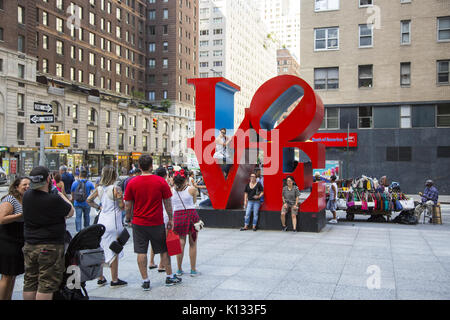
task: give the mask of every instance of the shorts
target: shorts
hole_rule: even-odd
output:
[[[336,200],[328,200],[326,207],[327,210],[332,211],[336,211]]]
[[[133,230],[133,234],[134,252],[138,254],[147,254],[148,250],[149,241],[151,242],[151,246],[154,253],[158,254],[167,252],[166,237],[166,229],[164,224],[156,226],[142,226],[134,224],[132,226]]]
[[[285,213],[291,212],[291,214],[297,215],[299,210],[299,207],[297,206],[288,204],[287,208],[284,207],[284,204],[281,211],[283,212],[281,213],[287,214]],[[295,207],[296,209],[293,208]]]
[[[36,292],[48,294],[49,293],[53,293],[59,290],[63,278],[64,268],[64,244],[39,244],[33,245],[25,243],[23,248],[25,269],[23,292]]]

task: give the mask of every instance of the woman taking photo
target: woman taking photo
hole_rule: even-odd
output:
[[[27,178],[18,178],[10,185],[8,194],[1,199],[0,208],[0,273],[1,277],[0,284],[0,300],[11,300],[12,295],[15,283],[16,276],[24,273],[24,258],[22,248],[24,245],[24,227],[22,211],[22,200],[25,193],[29,188],[31,181]]]
[[[117,256],[110,248],[111,243],[117,240],[118,237],[123,230],[122,217],[122,210],[124,207],[122,189],[114,184],[117,178],[117,174],[115,168],[111,166],[105,166],[102,171],[102,175],[97,189],[88,197],[87,202],[90,206],[100,210],[98,224],[104,225],[106,229],[100,244],[104,251],[105,255],[105,261],[111,268],[111,274],[112,280],[110,285],[113,288],[126,285],[128,283],[118,278],[118,260],[123,257],[123,251]],[[105,285],[107,282],[106,278],[102,275],[96,283],[101,286]],[[98,198],[102,206],[100,206],[94,202],[94,198]]]
[[[198,234],[193,225],[199,221],[199,217],[197,212],[195,209],[195,204],[197,196],[197,188],[188,186],[188,180],[183,170],[174,173],[174,187],[172,190],[172,203],[174,214],[174,226],[173,231],[179,235],[182,249],[182,253],[177,256],[177,262],[178,268],[177,275],[183,275],[182,265],[187,234],[189,237],[189,253],[191,268],[190,275],[194,277],[199,274],[196,269],[197,245],[197,240]]]
[[[282,230],[287,232],[286,219],[286,213],[290,212],[291,213],[293,228],[293,232],[297,232],[296,228],[297,224],[297,216],[299,208],[299,202],[300,192],[297,186],[293,184],[296,183],[295,182],[292,176],[288,176],[286,180],[287,186],[283,187],[282,194],[283,208],[282,206],[281,214]]]
[[[244,220],[245,226],[239,230],[243,231],[248,230],[250,220],[250,216],[253,210],[253,231],[256,231],[257,226],[259,209],[261,205],[261,200],[260,200],[264,193],[263,191],[263,187],[260,183],[256,181],[256,174],[252,173],[250,176],[250,181],[247,185],[245,189],[244,198],[244,208],[246,208],[245,221]]]

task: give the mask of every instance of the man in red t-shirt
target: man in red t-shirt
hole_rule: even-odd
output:
[[[173,228],[173,213],[171,201],[172,194],[170,188],[164,179],[156,175],[151,175],[152,159],[149,155],[144,155],[139,158],[139,166],[142,171],[142,175],[136,177],[129,181],[126,188],[124,197],[126,208],[126,218],[128,222],[132,219],[134,250],[137,255],[138,266],[143,280],[142,288],[146,291],[150,290],[150,280],[148,279],[147,266],[148,262],[147,258],[148,246],[150,240],[154,254],[161,253],[161,259],[166,271],[166,287],[180,283],[182,280],[172,273],[170,258],[167,251],[166,240],[166,233],[163,216],[163,202],[169,219],[167,226],[168,231]]]

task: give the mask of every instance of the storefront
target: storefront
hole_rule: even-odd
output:
[[[75,174],[75,171],[76,167],[80,168],[84,162],[84,153],[86,153],[82,150],[75,150],[71,149],[68,153],[64,155],[66,158],[64,162],[71,171],[72,169],[72,173]]]
[[[11,167],[10,175],[28,175],[34,167],[38,165],[39,161],[39,152],[37,148],[27,147],[11,147],[9,151],[10,151],[10,169]],[[15,173],[12,166],[14,162],[16,163]]]
[[[161,157],[161,164],[164,166],[172,165],[173,164],[171,155],[169,154],[171,153],[164,152]]]
[[[67,163],[67,158],[68,150],[66,149],[47,149],[45,153],[46,159],[46,166],[51,172],[58,171],[60,166]]]
[[[130,153],[119,152],[118,156],[119,172],[120,175],[127,175],[131,165],[130,160]]]
[[[1,165],[4,170],[8,170],[7,169],[3,163],[4,161],[9,159],[9,157],[7,156],[9,153],[9,148],[5,146],[0,146],[0,167]],[[9,161],[7,161],[8,169],[9,171]]]
[[[114,167],[117,167],[117,161],[118,153],[113,151],[103,151],[102,163],[101,166],[102,168],[107,165],[110,165]]]
[[[139,166],[138,161],[140,156],[142,156],[142,153],[138,152],[132,152],[131,157],[131,164],[133,164],[138,168]]]
[[[92,150],[93,151],[88,151],[87,158],[87,163],[89,167],[89,173],[91,177],[94,176],[99,176],[100,172],[100,163],[102,156],[102,151],[98,151]]]
[[[161,163],[161,155],[158,153],[153,153],[152,155],[153,163],[153,167],[159,167]]]

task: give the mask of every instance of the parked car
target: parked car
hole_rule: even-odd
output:
[[[7,176],[5,171],[0,167],[0,185],[6,184],[7,182]]]

